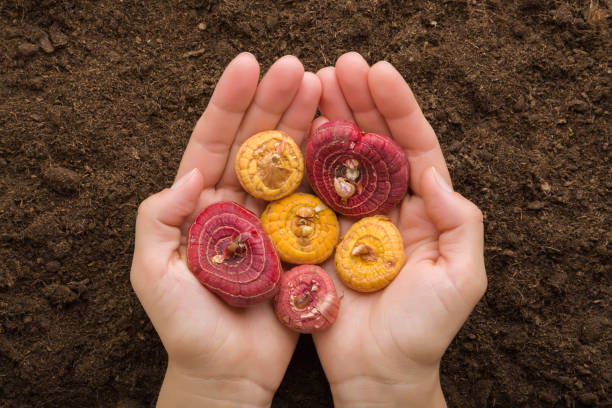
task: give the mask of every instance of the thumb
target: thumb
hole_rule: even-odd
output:
[[[180,227],[188,217],[195,211],[203,185],[203,177],[198,169],[194,168],[193,170],[176,181],[173,186],[149,197],[140,204],[136,221],[136,230],[134,256],[134,263],[145,262],[145,270],[158,269],[160,264],[165,267],[172,253],[177,250],[180,244],[181,236]],[[148,262],[155,262],[156,265],[152,265]]]
[[[469,290],[470,296],[479,299],[486,289],[486,276],[484,262],[484,239],[483,214],[477,206],[458,193],[454,192],[450,186],[433,166],[423,173],[421,181],[421,192],[427,213],[439,231],[438,245],[439,257],[437,262],[448,269],[459,291]]]

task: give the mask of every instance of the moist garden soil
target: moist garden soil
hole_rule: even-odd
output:
[[[488,290],[442,360],[441,381],[451,407],[612,407],[610,247],[611,159],[611,80],[610,1],[525,0],[357,1],[131,1],[9,1],[0,2],[0,407],[152,407],[164,373],[167,355],[130,286],[129,277],[137,205],[147,196],[171,184],[191,130],[205,106],[225,65],[240,51],[252,51],[265,69],[279,56],[293,53],[312,71],[331,64],[345,51],[359,51],[371,63],[384,59],[394,64],[413,88],[426,115],[439,136],[457,190],[478,204],[485,214]],[[310,336],[302,336],[285,378],[273,402],[274,407],[326,407],[333,403]]]

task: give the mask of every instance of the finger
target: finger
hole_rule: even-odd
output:
[[[383,116],[379,112],[371,95],[368,83],[368,73],[370,69],[369,65],[361,55],[355,52],[350,52],[340,56],[336,63],[336,76],[345,99],[352,112],[352,114],[361,130],[367,132],[372,132],[390,136],[391,134]]]
[[[205,188],[213,186],[217,183],[227,162],[231,146],[235,135],[251,102],[256,90],[259,77],[259,65],[254,56],[248,53],[242,53],[232,60],[223,73],[218,83],[206,109],[198,121],[195,127],[184,153],[178,170],[177,179],[181,177],[193,168],[199,168],[203,176]]]
[[[291,136],[299,146],[310,129],[313,119],[315,115],[321,93],[321,83],[317,76],[310,72],[304,74],[301,85],[294,99],[289,107],[282,117],[277,127],[277,129],[285,132]]]
[[[180,227],[189,215],[194,212],[203,186],[203,177],[199,170],[195,168],[181,178],[171,187],[151,196],[142,202],[139,207],[136,222],[135,247],[132,273],[136,270],[140,273],[148,274],[149,278],[159,278],[165,271],[170,257],[175,254],[180,244],[181,236]],[[136,264],[140,268],[135,268]]]
[[[384,117],[391,131],[393,138],[405,149],[410,165],[410,185],[413,191],[420,195],[420,181],[425,171],[432,166],[436,167],[445,180],[450,184],[450,178],[441,149],[434,131],[424,116],[410,88],[398,71],[388,62],[383,61],[375,64],[370,70],[368,78],[370,88],[374,101],[380,112]]]
[[[450,186],[441,176],[433,166],[424,172],[422,180],[422,196],[427,214],[433,221],[439,232],[438,245],[439,257],[437,262],[451,272],[451,278],[459,290],[467,294],[467,298],[476,301],[482,296],[486,287],[486,278],[484,262],[484,233],[482,212],[471,202],[452,190]]]
[[[292,102],[301,84],[304,73],[304,69],[300,61],[295,56],[286,56],[281,58],[272,65],[257,88],[253,102],[249,108],[239,129],[231,149],[229,160],[217,187],[232,188],[241,188],[234,170],[234,162],[236,154],[241,144],[249,137],[258,132],[276,128],[283,115]]]
[[[335,68],[331,67],[327,67],[318,71],[317,73],[322,85],[322,93],[319,108],[322,114],[326,116],[331,120],[347,120],[355,123],[355,121],[350,108],[346,101],[336,77]]]
[[[327,117],[321,115],[314,120],[311,126],[311,129],[314,130],[326,123],[330,121],[329,120]]]

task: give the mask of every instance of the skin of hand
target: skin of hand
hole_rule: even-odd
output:
[[[407,260],[399,275],[384,290],[373,293],[356,293],[339,282],[332,259],[323,265],[334,279],[340,294],[344,295],[336,322],[329,330],[313,335],[318,355],[330,384],[336,407],[361,406],[440,407],[446,406],[439,379],[440,360],[446,349],[486,289],[487,283],[483,252],[483,215],[475,205],[452,190],[449,175],[437,137],[421,111],[411,90],[398,71],[388,62],[379,62],[371,67],[358,53],[348,53],[341,56],[334,67],[327,67],[317,72],[322,84],[321,115],[313,124],[314,129],[328,120],[345,119],[356,123],[363,131],[374,132],[393,137],[404,149],[410,164],[410,188],[412,192],[389,215],[402,234]],[[346,231],[353,220],[340,218],[342,231]]]
[[[306,72],[297,58],[288,56],[277,59],[259,83],[260,66],[253,55],[244,52],[232,60],[223,73],[205,111],[197,123],[184,153],[174,185],[144,200],[138,209],[134,255],[130,277],[133,288],[160,337],[168,353],[168,366],[158,400],[158,407],[220,406],[269,406],[286,370],[299,335],[290,331],[279,323],[269,302],[245,309],[232,308],[202,286],[186,265],[186,234],[190,225],[207,205],[220,201],[234,201],[259,214],[266,204],[249,196],[242,189],[234,172],[234,158],[241,143],[253,134],[263,130],[278,129],[287,132],[299,144],[308,133],[316,111],[321,91],[320,81],[315,74]]]

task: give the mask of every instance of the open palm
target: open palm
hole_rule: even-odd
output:
[[[339,58],[335,68],[328,67],[317,73],[324,88],[320,108],[323,116],[316,119],[313,128],[328,120],[344,119],[354,122],[363,130],[391,136],[404,148],[410,164],[410,187],[412,194],[408,196],[388,215],[401,232],[405,247],[407,262],[395,280],[384,290],[369,294],[355,292],[340,283],[331,259],[323,265],[335,280],[340,294],[344,295],[336,323],[327,331],[313,335],[318,354],[331,386],[336,404],[341,406],[343,402],[365,402],[368,388],[384,391],[382,397],[397,402],[398,395],[414,389],[439,388],[438,368],[440,359],[452,339],[484,292],[487,278],[484,273],[482,215],[476,207],[456,193],[444,189],[435,178],[440,177],[450,184],[447,168],[435,133],[424,117],[410,89],[399,73],[388,63],[382,62],[370,67],[360,55],[351,52]],[[341,230],[345,231],[355,220],[340,218]]]
[[[319,79],[313,73],[305,73],[301,63],[294,57],[283,57],[274,63],[258,85],[259,65],[251,54],[241,54],[230,63],[221,77],[207,108],[198,122],[182,158],[175,185],[145,200],[139,209],[134,260],[131,277],[134,288],[163,342],[169,356],[169,369],[182,372],[182,376],[211,384],[219,391],[228,386],[228,395],[235,395],[238,388],[245,383],[252,389],[247,396],[250,404],[269,404],[274,391],[280,383],[297,342],[297,335],[280,325],[269,303],[259,305],[246,309],[231,308],[202,286],[190,272],[185,262],[185,236],[189,226],[205,207],[218,201],[235,201],[259,215],[266,204],[249,196],[242,190],[234,172],[234,158],[239,145],[255,132],[271,129],[283,130],[300,143],[309,130],[319,100],[321,88]],[[159,400],[164,398],[164,387]]]

